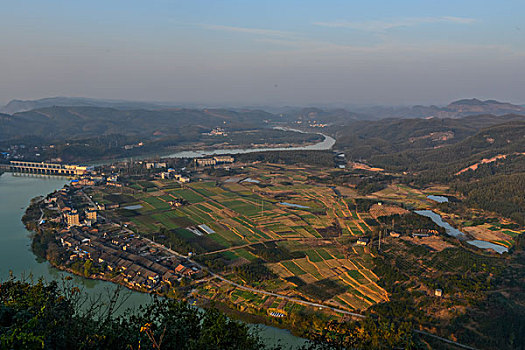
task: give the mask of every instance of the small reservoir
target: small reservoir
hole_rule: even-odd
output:
[[[436,195],[428,195],[427,198],[439,203],[444,203],[449,202],[449,201],[448,197]]]
[[[303,209],[310,209],[310,207],[302,205],[292,203],[284,202],[279,202],[279,204],[290,207],[293,207]]]

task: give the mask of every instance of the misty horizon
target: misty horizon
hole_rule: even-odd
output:
[[[525,10],[524,5],[514,1],[481,5],[473,1],[413,5],[409,2],[355,4],[334,2],[327,4],[296,2],[235,3],[231,1],[223,2],[110,2],[68,3],[30,1],[5,5],[0,26],[5,34],[0,39],[4,52],[0,60],[3,73],[0,82],[0,103],[5,104],[14,99],[28,100],[54,96],[76,96],[133,101],[169,101],[175,103],[240,106],[302,106],[343,105],[371,106],[444,105],[461,98],[493,99],[523,104],[524,77],[519,74],[525,61],[525,43],[520,15]]]

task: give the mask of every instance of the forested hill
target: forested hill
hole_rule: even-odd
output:
[[[431,149],[457,143],[475,134],[480,130],[487,127],[512,121],[525,121],[525,116],[511,114],[503,116],[484,115],[470,116],[459,119],[446,118],[442,119],[437,118],[421,119],[386,119],[378,121],[357,121],[344,128],[340,128],[336,133],[337,142],[335,147],[345,151],[347,158],[355,160],[369,160],[374,156],[381,156],[411,150]]]
[[[354,109],[354,111],[373,116],[377,119],[392,118],[425,118],[429,117],[450,118],[460,118],[473,115],[486,114],[498,115],[499,116],[507,114],[525,114],[525,108],[522,106],[494,100],[481,100],[474,98],[469,99],[463,99],[455,101],[446,106],[439,107],[434,105],[430,106],[419,105],[402,107],[383,107],[379,106],[371,107],[365,107]]]
[[[525,226],[525,156],[525,120],[519,118],[505,123],[490,126],[477,131],[474,135],[468,136],[457,142],[446,140],[427,140],[427,146],[435,142],[434,147],[426,147],[424,142],[411,142],[403,132],[406,123],[388,124],[378,131],[377,139],[362,140],[363,145],[359,148],[355,137],[356,150],[349,150],[346,154],[352,154],[367,155],[366,162],[390,171],[409,173],[403,178],[414,185],[425,187],[432,183],[440,183],[449,185],[460,194],[467,205],[498,213],[503,216],[512,220],[520,225]],[[431,123],[419,129],[413,126],[413,133],[441,133],[448,129],[454,131],[454,135],[472,133],[475,129],[474,124],[468,126],[449,121],[444,120],[442,125]],[[421,121],[406,121],[421,126]],[[502,119],[513,119],[511,115]],[[475,123],[481,121],[474,118]],[[380,132],[385,133],[380,137]],[[421,136],[411,136],[416,138]]]
[[[231,129],[244,129],[264,126],[266,121],[271,120],[276,117],[268,112],[253,110],[238,111],[206,109],[202,110],[193,109],[147,110],[120,110],[111,108],[95,107],[49,107],[10,115],[0,115],[0,140],[6,140],[29,136],[44,137],[49,139],[66,137],[70,138],[89,137],[115,134],[148,136],[177,133],[182,130],[191,131],[205,131],[218,126],[227,127]]]
[[[502,156],[512,156],[520,153],[525,152],[525,120],[521,121],[514,121],[485,128],[459,142],[441,147],[426,149],[408,149],[401,152],[370,156],[370,162],[375,165],[399,171],[415,171],[419,172],[429,170],[434,171],[441,168],[450,174],[454,174],[471,165],[477,162],[485,161],[486,162],[493,157]]]

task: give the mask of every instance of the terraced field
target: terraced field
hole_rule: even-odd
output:
[[[225,277],[243,284],[294,296],[348,310],[365,309],[375,303],[387,300],[386,292],[377,284],[377,277],[371,272],[372,266],[369,250],[353,248],[351,243],[355,237],[370,233],[371,229],[365,220],[372,218],[366,213],[358,213],[352,198],[343,198],[333,188],[307,180],[309,172],[299,169],[281,169],[274,167],[257,166],[247,170],[251,179],[257,179],[261,183],[243,182],[228,182],[228,177],[185,184],[183,188],[171,180],[142,181],[130,185],[128,199],[143,206],[120,219],[140,234],[157,236],[161,229],[169,230],[170,236],[162,238],[175,249],[182,244],[197,253],[197,258]],[[272,272],[272,279],[247,280],[236,272],[240,265],[262,265]],[[243,301],[247,306],[260,307],[266,304],[266,300],[251,293],[234,289],[226,293],[232,302]],[[215,233],[207,234],[195,228],[202,224],[208,225]],[[186,200],[186,205],[175,207],[171,203],[177,199]],[[277,300],[271,305],[284,308],[286,304],[281,305],[282,300]],[[201,287],[203,294],[208,288]]]

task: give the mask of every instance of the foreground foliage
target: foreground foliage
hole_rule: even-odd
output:
[[[61,285],[55,281],[48,284],[41,281],[31,283],[11,279],[0,284],[0,348],[5,349],[200,349],[283,349],[281,345],[271,346],[264,344],[258,334],[246,324],[231,319],[216,309],[199,310],[183,302],[166,299],[153,298],[152,302],[133,311],[126,311],[119,316],[115,313],[122,299],[118,292],[111,296],[108,302],[87,299],[81,291],[66,281]],[[398,323],[370,318],[359,322],[325,322],[314,316],[296,321],[308,326],[306,333],[312,340],[299,349],[304,350],[333,349],[385,349],[394,347],[413,348],[416,343],[410,323]]]
[[[56,281],[46,284],[41,281],[34,284],[12,280],[0,284],[0,348],[5,349],[157,349],[266,349],[257,335],[251,332],[247,325],[230,319],[215,309],[200,311],[183,302],[157,299],[134,312],[127,312],[120,316],[115,316],[113,311],[118,303],[116,298],[108,304],[87,301],[77,287],[60,287]]]

